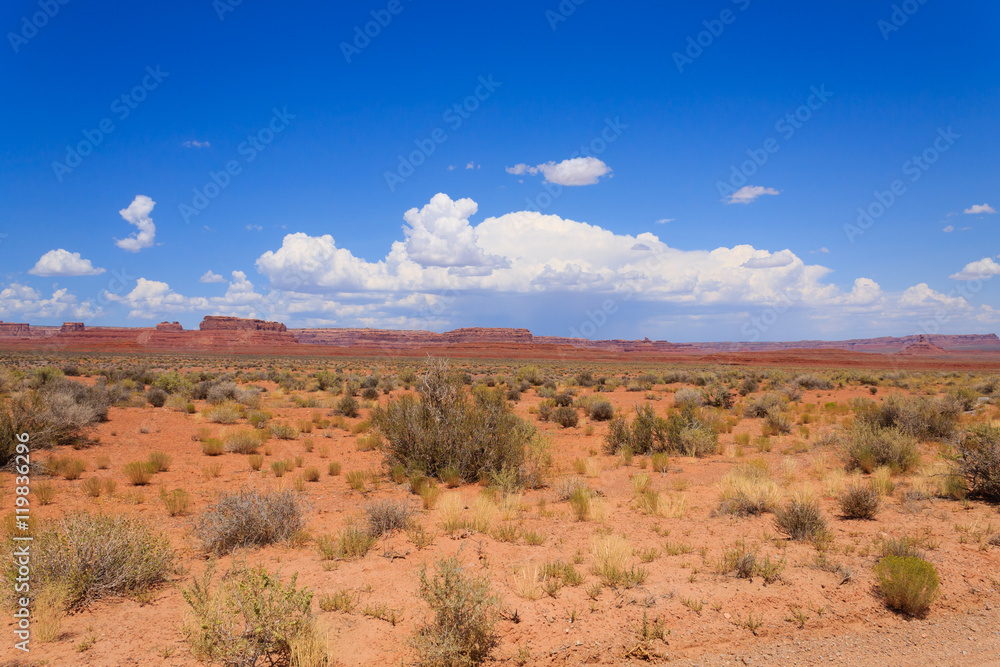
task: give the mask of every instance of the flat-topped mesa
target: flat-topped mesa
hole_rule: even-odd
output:
[[[173,323],[164,321],[156,325],[156,332],[184,332],[183,326],[176,321],[172,322]]]
[[[200,324],[200,331],[257,331],[284,332],[287,330],[285,324],[278,322],[271,322],[255,319],[247,319],[228,316],[206,316]]]
[[[80,322],[64,322],[60,329],[60,333],[68,333],[83,332],[85,331],[85,327],[84,323]]]
[[[24,323],[5,323],[0,320],[0,336],[27,336],[31,334],[30,328],[30,324]]]

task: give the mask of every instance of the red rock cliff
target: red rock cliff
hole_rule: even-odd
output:
[[[226,316],[206,316],[200,324],[200,331],[259,331],[284,332],[287,330],[285,324],[278,322],[268,322],[256,319],[248,319]]]

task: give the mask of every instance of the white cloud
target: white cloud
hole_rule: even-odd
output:
[[[970,263],[969,263],[959,272],[948,277],[954,280],[962,280],[966,281],[977,280],[981,280],[996,275],[1000,275],[1000,265],[991,258],[987,257]]]
[[[139,277],[134,289],[126,295],[119,295],[105,291],[103,297],[108,301],[122,304],[130,308],[129,317],[140,319],[157,319],[166,314],[193,312],[251,317],[255,317],[259,308],[266,303],[266,298],[261,294],[256,293],[252,284],[242,271],[233,271],[231,280],[225,295],[220,297],[186,297],[172,290],[168,283]]]
[[[249,231],[257,231],[259,232],[263,230],[263,227],[259,225],[253,224],[247,224],[245,228]]]
[[[533,174],[542,173],[547,181],[556,184],[566,186],[580,186],[596,184],[602,176],[609,174],[612,170],[600,159],[593,157],[579,157],[564,160],[558,163],[550,161],[533,167],[523,163],[516,164],[515,166],[506,168],[507,172],[514,175]]]
[[[665,224],[671,222],[675,220],[674,218],[662,218],[655,221],[655,224]]]
[[[220,275],[209,270],[199,278],[199,282],[204,283],[220,283],[225,282],[225,279]]]
[[[768,187],[747,185],[741,188],[729,196],[725,203],[731,204],[736,203],[743,204],[747,204],[753,201],[763,195],[778,195],[779,191],[773,188]]]
[[[95,309],[88,300],[81,302],[66,289],[53,290],[51,297],[45,298],[36,289],[17,283],[12,283],[0,292],[0,319],[15,318],[24,321],[47,319],[72,318],[78,320],[99,316],[103,313],[100,308]]]
[[[139,252],[142,248],[152,247],[155,236],[155,225],[149,216],[156,203],[147,195],[137,195],[128,208],[119,211],[120,215],[127,221],[138,228],[130,237],[116,241],[117,247],[130,252]]]
[[[405,241],[404,246],[408,258],[423,266],[452,267],[479,267],[494,264],[497,258],[489,258],[479,245],[476,233],[468,219],[478,211],[478,204],[467,197],[453,202],[447,195],[438,193],[422,209],[412,208],[405,212],[403,218],[407,224],[404,228]]]
[[[831,252],[830,251],[825,245],[817,250],[813,250],[809,251],[811,255],[812,254],[828,254]]]
[[[920,283],[905,290],[899,300],[899,304],[905,307],[926,309],[931,308],[946,308],[954,310],[964,310],[969,308],[968,302],[962,297],[958,296],[952,297],[934,290],[925,283]]]
[[[979,204],[973,205],[968,208],[964,209],[963,213],[968,214],[993,214],[997,212],[993,209],[988,203]]]
[[[211,143],[207,141],[187,140],[182,143],[182,146],[190,148],[203,148],[210,147]]]
[[[946,225],[948,226],[944,227],[942,231],[946,233],[950,233],[954,231],[954,229],[955,229],[953,225]]]
[[[773,254],[766,251],[761,251],[755,256],[743,263],[743,267],[752,269],[773,268],[785,267],[795,262],[796,256],[788,249]]]
[[[468,170],[477,169],[481,168],[481,165],[477,164],[473,161],[469,161],[465,166],[465,169]]]
[[[80,253],[76,252],[72,253],[63,249],[53,249],[42,255],[35,265],[28,273],[38,276],[56,276],[65,277],[98,275],[106,271],[102,268],[95,268],[90,260],[82,258]]]

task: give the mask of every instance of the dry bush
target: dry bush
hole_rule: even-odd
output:
[[[161,408],[166,404],[169,395],[163,390],[157,387],[152,387],[145,393],[146,399],[150,405],[157,408]]]
[[[31,434],[31,448],[36,451],[58,445],[77,444],[83,437],[83,429],[90,425],[107,419],[107,414],[114,397],[109,394],[103,386],[86,387],[75,382],[61,378],[44,383],[36,390],[27,391],[0,402],[0,466],[5,465],[14,453],[17,434],[27,432]]]
[[[608,535],[595,539],[593,550],[594,560],[593,571],[605,584],[616,588],[621,587],[630,588],[640,584],[646,579],[648,573],[644,568],[628,565],[628,561],[633,552],[633,548],[626,538],[616,535]]]
[[[263,492],[245,487],[233,493],[222,492],[216,502],[195,519],[193,533],[205,551],[214,554],[225,554],[242,547],[257,547],[286,539],[298,532],[303,526],[304,502],[295,492],[287,490]]]
[[[83,512],[65,515],[40,529],[32,546],[33,579],[44,587],[50,585],[65,586],[66,604],[70,609],[106,597],[141,593],[164,581],[174,568],[175,556],[166,537],[155,532],[143,522],[127,516],[101,516]],[[5,573],[12,588],[17,569],[12,559]]]
[[[143,486],[149,483],[154,473],[154,471],[148,462],[135,461],[129,463],[124,466],[123,471],[126,477],[133,486]]]
[[[554,422],[565,428],[577,426],[579,417],[576,408],[566,406],[556,407],[551,416],[550,419]]]
[[[954,397],[946,395],[938,397],[910,396],[891,394],[878,403],[870,399],[860,398],[852,400],[852,405],[857,421],[875,428],[888,429],[896,429],[903,433],[918,439],[944,439],[953,435],[961,412],[961,405]]]
[[[1000,427],[981,424],[976,424],[969,427],[958,440],[957,445],[956,473],[962,477],[969,492],[975,496],[996,502],[1000,500]]]
[[[369,534],[374,538],[395,532],[408,529],[412,521],[414,510],[405,501],[386,499],[373,502],[365,508],[365,515]]]
[[[748,402],[744,411],[744,416],[752,418],[765,418],[771,410],[784,410],[788,400],[786,395],[776,392],[768,392],[752,399]]]
[[[225,403],[220,405],[208,408],[203,410],[202,414],[207,421],[212,423],[227,424],[236,424],[242,416],[242,412],[239,405],[230,403]]]
[[[456,557],[437,561],[435,575],[429,577],[426,568],[421,571],[418,595],[430,605],[432,617],[420,625],[411,639],[411,643],[416,651],[420,665],[463,667],[481,664],[489,658],[501,641],[496,626],[500,610],[500,599],[491,590],[488,578],[467,575]]]
[[[164,489],[161,492],[161,496],[168,514],[170,517],[181,516],[187,513],[191,504],[190,494],[184,490],[179,488],[169,492]]]
[[[283,440],[289,440],[296,439],[299,435],[299,431],[295,426],[284,423],[269,423],[267,426],[267,431],[275,438]]]
[[[812,540],[822,534],[826,529],[826,522],[821,513],[818,500],[807,495],[801,494],[792,498],[783,506],[774,510],[774,525],[780,531],[790,536],[793,540],[804,541]]]
[[[877,490],[870,485],[856,484],[848,487],[839,497],[839,505],[843,516],[848,519],[859,519],[870,520],[874,519],[881,507],[881,497]]]
[[[296,574],[285,585],[278,576],[269,574],[263,566],[251,567],[239,564],[231,570],[216,589],[212,590],[214,567],[210,564],[201,578],[195,580],[191,588],[181,591],[190,606],[192,617],[184,629],[193,652],[199,659],[235,667],[252,667],[263,664],[290,665],[294,646],[315,633],[315,626],[310,607],[313,593],[307,589],[295,589]]]
[[[925,616],[931,605],[940,593],[938,576],[936,570],[932,564],[919,558],[911,556],[890,556],[885,557],[875,567],[875,573],[886,604],[889,608],[913,616],[921,617]]]
[[[915,437],[896,428],[873,425],[859,419],[848,432],[844,450],[849,470],[859,469],[869,473],[881,466],[886,466],[896,472],[905,472],[914,468],[919,462],[919,454],[917,450]]]

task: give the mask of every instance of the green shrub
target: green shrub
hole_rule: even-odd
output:
[[[1000,501],[1000,428],[984,424],[976,424],[969,427],[958,440],[957,447],[956,472],[964,479],[969,492],[973,495],[993,501]]]
[[[887,556],[875,566],[875,573],[887,607],[906,614],[919,617],[926,615],[930,606],[939,594],[939,579],[933,564],[916,557]]]
[[[853,399],[852,404],[857,421],[872,427],[886,429],[892,428],[917,439],[942,439],[950,437],[954,434],[961,411],[961,404],[952,396],[931,397],[890,394],[880,402],[864,398]]]
[[[915,437],[893,427],[882,427],[861,421],[857,421],[848,432],[845,448],[848,470],[861,469],[868,474],[881,466],[886,466],[895,472],[905,472],[914,468],[919,462],[919,455],[917,451]]]
[[[267,426],[267,430],[270,434],[272,436],[278,439],[287,440],[296,439],[299,435],[299,431],[295,426],[284,423],[269,423]]]
[[[611,420],[614,416],[614,409],[611,403],[605,400],[599,400],[591,404],[589,411],[590,418],[595,421],[606,421]]]
[[[483,387],[473,392],[471,399],[464,393],[460,379],[447,372],[447,365],[431,363],[418,388],[419,398],[404,395],[372,410],[372,421],[388,442],[385,451],[388,467],[401,464],[409,471],[418,470],[436,476],[447,468],[454,468],[463,479],[477,479],[505,469],[519,471],[525,460],[525,449],[534,434],[534,428],[514,414],[512,408],[499,388],[490,389]]]
[[[163,582],[174,569],[175,557],[167,539],[139,520],[124,515],[104,516],[83,512],[69,514],[53,521],[39,530],[32,545],[32,580],[44,587],[48,585],[65,585],[67,593],[66,605],[72,609],[110,596],[140,594]],[[16,563],[11,559],[5,571],[12,590],[17,570]]]
[[[747,417],[754,418],[763,418],[773,409],[783,410],[788,401],[786,396],[777,392],[768,392],[750,400],[747,404],[743,414]]]
[[[435,576],[429,577],[425,567],[420,573],[419,596],[429,604],[433,616],[418,627],[411,641],[417,653],[419,664],[462,667],[480,664],[487,660],[498,645],[500,639],[496,627],[500,606],[500,598],[491,592],[487,577],[471,577],[465,573],[457,558],[452,557],[437,562]]]
[[[290,665],[294,646],[316,633],[310,607],[313,593],[305,588],[296,590],[296,575],[292,576],[287,584],[281,582],[278,576],[270,574],[261,566],[236,565],[213,592],[212,585],[214,566],[210,564],[200,579],[196,579],[191,588],[181,591],[191,608],[193,620],[184,628],[194,654],[200,660],[237,667],[250,667],[263,664]]]
[[[352,418],[357,417],[359,413],[359,404],[356,398],[350,395],[344,395],[338,402],[335,408],[335,413]]]
[[[578,423],[578,414],[576,409],[572,407],[562,406],[556,408],[553,412],[551,418],[552,421],[564,427],[575,427]]]
[[[255,429],[244,429],[228,434],[225,439],[224,444],[226,451],[241,454],[256,454],[258,449],[262,444],[262,432]]]
[[[226,403],[205,409],[202,413],[207,422],[223,424],[233,424],[239,421],[242,415],[241,407],[237,404]]]
[[[304,508],[303,502],[295,492],[288,490],[263,492],[245,487],[232,493],[223,492],[212,506],[205,510],[194,522],[193,535],[207,553],[224,554],[242,547],[257,547],[287,539],[302,528]]]

